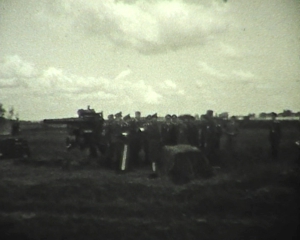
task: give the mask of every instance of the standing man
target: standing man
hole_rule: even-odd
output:
[[[141,131],[137,121],[136,118],[132,118],[129,122],[129,127],[128,125],[129,132],[128,130],[129,135],[128,137],[129,155],[129,159],[130,167],[136,167],[140,166],[141,161],[139,157],[139,154],[142,148],[142,140]]]
[[[220,119],[218,119],[216,125],[216,133],[215,146],[217,150],[220,150],[221,146],[221,138],[223,133],[222,120]]]
[[[12,135],[14,136],[19,134],[20,128],[20,123],[18,118],[15,118],[17,119],[13,121],[12,124],[11,131],[11,135]]]
[[[165,117],[165,121],[162,125],[161,128],[161,132],[162,144],[165,145],[171,145],[173,146],[177,144],[177,138],[176,125],[171,122],[171,115],[167,114]]]
[[[235,166],[239,161],[236,149],[237,139],[237,137],[239,133],[239,127],[235,116],[232,116],[229,120],[225,125],[224,130],[226,138],[225,147],[226,147],[226,151],[228,154],[228,158],[226,158],[226,165],[231,166],[231,165]]]
[[[189,144],[198,148],[199,148],[200,144],[199,139],[199,131],[195,118],[192,116],[188,116],[187,129],[187,136],[188,142]]]
[[[206,156],[210,161],[214,161],[215,149],[216,129],[216,124],[213,118],[213,112],[212,110],[208,110],[206,114],[206,115],[203,116],[204,119],[203,120],[201,131],[201,148]]]
[[[278,157],[279,147],[281,139],[281,127],[280,122],[276,120],[277,115],[274,111],[270,114],[272,115],[272,119],[271,123],[269,127],[269,140],[271,147],[271,155],[273,159],[277,159]]]
[[[107,167],[112,167],[112,163],[114,151],[113,139],[114,129],[113,130],[114,122],[114,116],[115,115],[111,114],[107,116],[107,121],[105,121],[104,126],[103,133],[102,131],[103,139],[102,137],[103,142],[106,146],[106,150],[104,160],[104,165]]]
[[[239,132],[239,127],[236,121],[236,117],[234,116],[232,116],[229,121],[226,125],[225,128],[225,132],[227,139],[227,147],[230,151],[234,151],[235,149],[236,142],[236,138]]]
[[[146,128],[146,132],[148,143],[148,156],[149,160],[152,164],[152,167],[153,173],[157,174],[156,173],[157,164],[159,164],[161,156],[161,150],[162,146],[161,139],[161,133],[159,125],[157,121],[157,114],[155,114],[151,116],[150,123],[148,124]]]

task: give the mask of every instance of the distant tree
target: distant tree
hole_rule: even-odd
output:
[[[4,118],[6,112],[5,108],[4,108],[2,103],[0,103],[0,117]]]
[[[283,113],[283,117],[287,117],[292,116],[293,112],[290,110],[284,110]]]
[[[12,119],[14,116],[14,109],[15,108],[11,107],[8,112],[7,117],[8,119]]]
[[[262,118],[266,118],[267,114],[264,112],[263,112],[259,114],[259,117]]]
[[[249,113],[248,116],[250,118],[255,118],[255,113]]]

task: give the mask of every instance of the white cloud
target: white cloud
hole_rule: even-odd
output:
[[[177,89],[177,87],[176,83],[175,83],[171,80],[166,80],[161,84],[162,88],[164,88],[169,89],[167,88],[173,89]]]
[[[116,76],[115,80],[119,80],[123,79],[129,75],[131,74],[131,70],[130,69],[126,69],[128,70],[125,70],[120,73]]]
[[[225,56],[225,57],[234,58],[238,58],[242,57],[242,55],[237,48],[233,47],[232,45],[226,44],[222,42],[220,42],[218,48],[219,53]]]
[[[84,77],[69,73],[63,70],[52,67],[44,70],[38,71],[32,67],[34,65],[31,65],[17,56],[13,56],[20,64],[14,64],[14,71],[9,71],[9,75],[4,71],[0,72],[2,75],[6,74],[7,78],[0,78],[0,88],[15,88],[20,86],[21,84],[18,79],[21,76],[25,74],[26,78],[23,83],[28,86],[26,95],[46,100],[48,98],[59,98],[63,97],[81,99],[87,99],[112,100],[118,102],[119,106],[132,104],[135,102],[150,104],[158,104],[163,98],[163,96],[155,90],[154,86],[147,84],[142,80],[133,82],[132,79],[127,79],[133,71],[127,69],[119,73],[115,79],[109,79],[101,77]],[[7,69],[7,61],[2,61],[2,65],[0,65],[0,69]],[[170,87],[176,87],[173,82],[170,80],[165,83]],[[24,70],[26,66],[30,66],[30,72]],[[7,59],[12,59],[8,57]]]
[[[226,30],[228,18],[227,14],[227,5],[215,0],[194,2],[178,0],[146,1],[118,1],[110,0],[102,1],[64,0],[66,1],[54,2],[50,1],[48,15],[53,14],[57,19],[57,15],[63,16],[67,18],[66,22],[72,21],[74,29],[79,30],[87,34],[100,37],[104,36],[119,46],[123,46],[132,47],[143,53],[152,53],[181,48],[187,46],[203,44],[207,41],[211,41],[216,34]],[[43,13],[48,11],[46,8]]]
[[[252,73],[249,71],[237,70],[233,70],[232,73],[239,78],[246,79],[253,79],[257,77]]]
[[[33,64],[28,62],[23,61],[19,56],[15,55],[10,55],[12,56],[6,56],[1,59],[0,60],[0,87],[3,88],[14,88],[27,87],[27,83],[28,79],[32,78],[37,76],[37,72],[35,69]]]
[[[245,83],[256,83],[258,79],[259,81],[260,79],[261,78],[250,71],[246,71],[241,69],[238,70],[234,69],[230,71],[223,70],[223,71],[219,70],[215,67],[213,67],[207,63],[202,61],[199,62],[200,70],[204,75],[208,76],[208,79],[218,79],[221,81],[216,82],[217,85],[221,83],[223,80],[225,84],[236,83],[240,83],[244,84]]]
[[[5,56],[0,62],[0,77],[1,79],[6,78],[13,78],[11,77],[20,78],[28,78],[33,77],[37,74],[34,68],[34,65],[30,63],[22,61],[20,57],[16,55],[11,55],[13,56]]]
[[[162,100],[162,96],[156,92],[154,91],[152,87],[148,87],[146,92],[145,95],[145,102],[149,104],[159,104]]]
[[[227,78],[228,76],[228,75],[220,71],[213,67],[212,67],[205,62],[199,62],[200,70],[204,73],[217,78]]]

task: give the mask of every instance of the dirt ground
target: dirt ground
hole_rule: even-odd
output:
[[[32,157],[27,160],[0,160],[0,239],[160,239],[238,239],[298,239],[299,211],[299,188],[300,178],[297,160],[298,152],[294,145],[298,132],[294,129],[284,129],[279,160],[275,163],[269,156],[266,130],[242,130],[238,140],[237,151],[233,158],[223,147],[220,152],[220,167],[215,167],[215,175],[208,179],[196,179],[187,184],[177,185],[167,178],[149,179],[150,167],[136,169],[125,174],[120,174],[100,166],[95,162],[85,165],[79,162],[85,158],[85,154],[78,151],[67,153],[64,147],[65,131],[61,129],[48,129],[39,128],[23,131],[22,135],[28,140],[32,151]],[[64,168],[64,162],[68,159],[76,162],[68,168]]]

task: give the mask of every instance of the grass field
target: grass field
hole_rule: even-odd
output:
[[[0,239],[152,239],[269,239],[298,239],[297,227],[299,223],[299,196],[298,187],[300,182],[299,169],[296,161],[299,153],[293,143],[298,137],[297,129],[289,127],[283,130],[283,138],[281,146],[280,157],[277,162],[271,160],[268,152],[267,131],[263,129],[241,129],[235,159],[223,148],[220,153],[221,168],[216,168],[214,176],[208,179],[199,179],[183,185],[176,185],[166,178],[148,179],[150,168],[137,169],[125,174],[118,174],[108,169],[104,169],[94,162],[88,165],[72,165],[68,170],[63,167],[65,159],[84,159],[86,154],[78,152],[67,153],[64,147],[65,131],[61,129],[34,129],[23,131],[22,135],[28,139],[32,152],[32,158],[26,161],[16,160],[1,160],[0,165]]]

